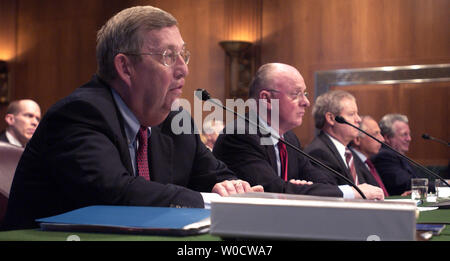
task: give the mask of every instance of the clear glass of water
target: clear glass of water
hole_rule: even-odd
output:
[[[411,181],[411,192],[412,190],[411,196],[412,200],[420,200],[421,203],[423,203],[427,200],[428,186],[428,179],[426,178],[412,178]]]

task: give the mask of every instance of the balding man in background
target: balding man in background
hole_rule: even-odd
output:
[[[5,120],[8,126],[5,130],[0,133],[0,141],[7,142],[20,147],[25,147],[28,142],[31,138],[35,131],[40,121],[41,117],[41,111],[39,105],[34,101],[30,99],[24,99],[11,102],[7,109]]]

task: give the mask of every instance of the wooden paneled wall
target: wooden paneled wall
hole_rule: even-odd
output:
[[[366,85],[362,86],[358,85],[333,87],[332,89],[336,89],[345,90],[353,94],[356,98],[360,115],[370,115],[378,122],[385,114],[392,113],[400,113],[408,116],[412,140],[408,154],[425,165],[445,165],[449,163],[450,155],[450,150],[445,146],[436,142],[422,139],[422,134],[426,133],[432,136],[448,139],[450,136],[450,130],[448,124],[450,117],[450,82],[435,82],[433,83],[409,83],[374,85]]]
[[[273,62],[281,62],[290,64],[298,68],[304,77],[309,91],[314,93],[314,71],[326,70],[371,67],[377,66],[450,63],[450,20],[448,16],[450,0],[345,0],[341,1],[325,0],[304,1],[292,0],[279,1],[273,0],[263,0],[261,59],[262,63]],[[449,124],[449,84],[440,87],[418,86],[413,87],[405,85],[394,86],[392,90],[387,86],[374,86],[367,88],[351,88],[359,100],[373,94],[376,95],[359,102],[363,113],[371,114],[378,120],[387,112],[399,112],[408,114],[412,128],[420,127],[423,131],[426,125],[429,131],[450,141]],[[421,133],[413,129],[414,137],[408,154],[420,162],[434,164],[448,164],[450,157],[448,148],[439,148],[440,144],[428,144],[421,140]],[[301,127],[294,130],[304,144],[310,143],[314,135],[314,123],[310,112],[305,118]],[[386,103],[394,105],[390,111],[379,103]],[[427,108],[427,115],[418,112]],[[402,97],[392,97],[397,95]]]
[[[207,88],[214,97],[225,99],[224,81],[225,55],[218,42],[224,40],[249,40],[254,42],[259,52],[258,63],[283,62],[297,67],[304,77],[310,93],[314,94],[314,72],[320,70],[396,65],[450,63],[450,21],[448,17],[450,1],[445,0],[221,0],[67,0],[0,0],[0,59],[7,59],[11,62],[12,99],[29,97],[37,100],[45,111],[55,102],[89,79],[96,71],[95,50],[95,33],[105,21],[115,13],[126,7],[150,4],[168,11],[178,19],[182,36],[193,54],[183,96],[190,102],[194,102],[193,91],[198,88]],[[396,86],[402,90],[404,105],[411,107],[419,97],[422,102],[442,102],[448,98],[448,86],[438,87],[440,93],[447,96],[436,100],[431,92],[420,87]],[[309,113],[305,118],[303,125],[294,130],[305,145],[312,140],[314,133],[312,118]],[[443,138],[448,140],[448,103],[439,107],[447,113],[433,113],[447,118],[436,119],[430,126],[431,130],[446,129]],[[406,110],[416,115],[409,115],[413,126],[424,120],[417,103],[417,109]],[[417,151],[413,142],[411,156],[422,160],[424,147]],[[378,117],[382,110],[369,103],[370,112]],[[372,92],[381,97],[377,85],[372,88],[365,88],[366,95]],[[442,161],[449,156],[444,152],[435,157]],[[4,113],[5,105],[0,105],[0,113]],[[5,127],[4,122],[0,120],[0,128]]]

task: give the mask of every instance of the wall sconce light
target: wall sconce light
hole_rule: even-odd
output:
[[[8,78],[8,70],[7,63],[4,61],[0,61],[0,104],[9,102],[9,97]]]
[[[221,41],[219,43],[226,52],[225,82],[226,92],[226,98],[239,98],[246,99],[248,95],[248,88],[254,72],[254,58],[252,44],[251,42],[239,41]]]

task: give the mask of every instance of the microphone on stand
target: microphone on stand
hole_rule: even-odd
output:
[[[257,123],[252,121],[246,117],[230,109],[222,104],[217,102],[211,98],[210,94],[204,89],[197,89],[194,94],[200,99],[204,101],[208,101],[236,115],[236,116],[257,127],[264,130],[280,142],[288,146],[304,156],[308,158],[315,163],[319,165],[336,175],[343,179],[350,185],[355,188],[358,193],[359,193],[364,200],[366,197],[362,191],[349,179],[343,175],[319,161],[283,139],[277,134],[269,131],[263,126]]]
[[[450,185],[441,177],[437,174],[426,168],[408,157],[399,152],[387,144],[379,140],[372,135],[368,133],[360,128],[348,122],[341,116],[336,116],[335,118],[336,122],[343,124],[346,124],[352,127],[357,129],[373,139],[398,155],[402,157],[421,169],[422,170],[427,173],[443,181],[446,185],[450,187]]]
[[[422,138],[428,140],[432,140],[448,146],[450,147],[450,143],[445,141],[441,139],[439,139],[429,135],[429,134],[424,133],[423,135],[422,133]]]

